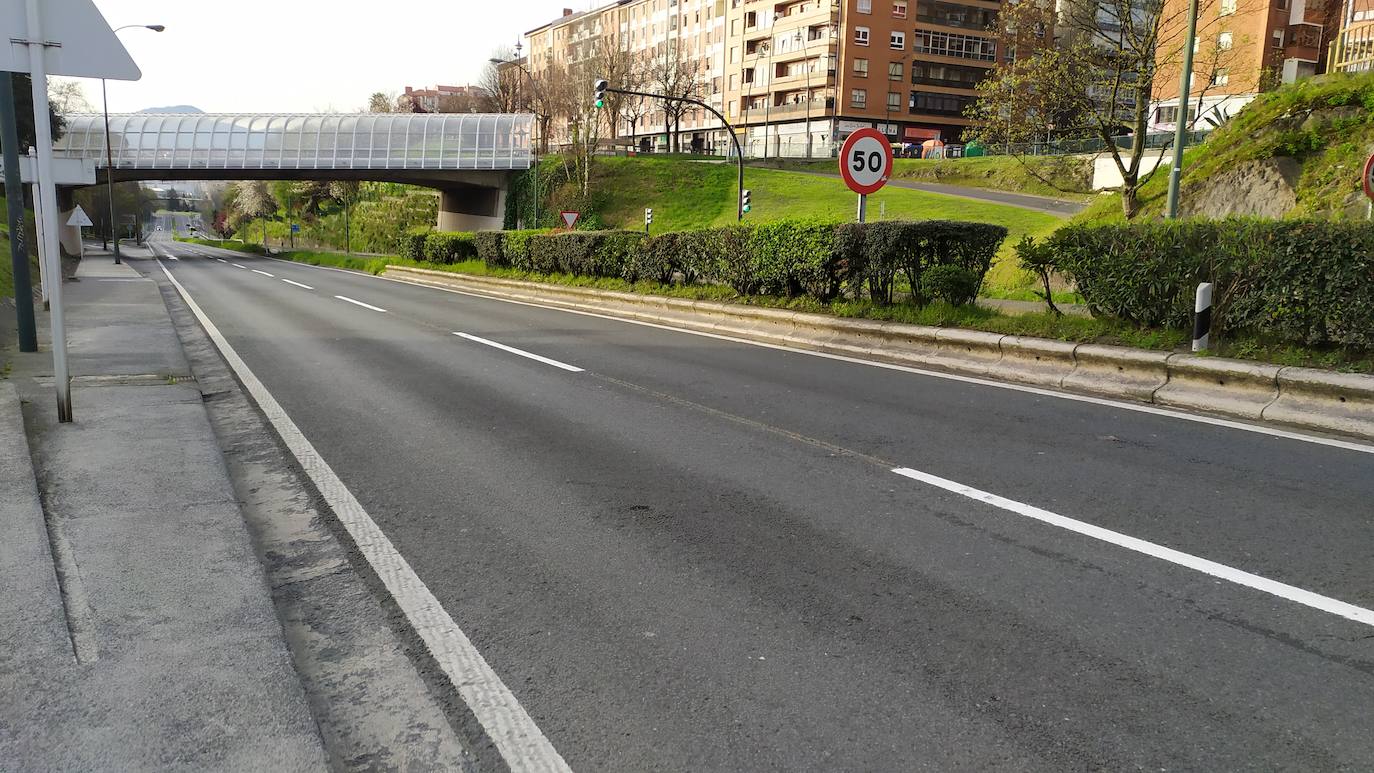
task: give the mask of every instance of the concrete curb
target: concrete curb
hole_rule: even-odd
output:
[[[1089,394],[1188,409],[1374,440],[1374,376],[1094,344],[1085,344],[959,329],[842,318],[779,309],[530,282],[389,265],[384,273],[391,278],[482,295],[599,314],[779,345]]]

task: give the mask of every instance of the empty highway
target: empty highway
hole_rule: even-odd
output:
[[[1291,437],[1168,414],[753,345],[162,240],[138,269],[159,282],[175,281],[259,385],[273,400],[476,649],[552,749],[575,770],[1108,770],[1367,769],[1374,757],[1374,473],[1374,455],[1363,445]],[[491,728],[483,706],[472,707],[479,724]]]

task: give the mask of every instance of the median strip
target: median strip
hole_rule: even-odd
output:
[[[583,372],[584,369],[497,342],[462,332],[454,332],[453,334],[462,338],[489,346],[571,372]]]
[[[1200,572],[1216,578],[1247,587],[1324,612],[1374,627],[1374,611],[1209,560],[1045,510],[910,468],[903,467],[890,470],[897,474],[1007,511]]]
[[[387,310],[376,306],[341,295],[336,295],[333,297],[377,312],[386,313]]]

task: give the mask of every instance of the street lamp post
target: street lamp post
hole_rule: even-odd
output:
[[[1170,173],[1167,200],[1167,218],[1177,219],[1179,210],[1179,190],[1183,160],[1187,115],[1190,103],[1191,81],[1193,65],[1193,48],[1195,43],[1198,12],[1198,0],[1190,0],[1187,32],[1184,44],[1184,59],[1181,76],[1179,107],[1176,124],[1172,166]]]
[[[113,189],[113,172],[112,149],[109,119],[106,79],[101,77],[102,93],[102,102],[104,121],[105,145],[107,160],[106,170],[110,236],[113,243],[113,255],[115,264],[121,263],[119,247],[119,237],[116,216],[116,208]],[[123,29],[136,28],[145,28],[159,33],[165,30],[165,26],[160,24],[150,25],[135,25],[125,25],[115,29],[116,34]]]

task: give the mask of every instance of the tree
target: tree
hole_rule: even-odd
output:
[[[683,60],[678,54],[677,41],[669,41],[668,51],[650,62],[648,70],[648,80],[654,91],[664,97],[661,101],[664,118],[665,132],[669,134],[672,150],[677,153],[681,151],[680,126],[683,115],[698,108],[681,100],[685,98],[698,99],[703,96],[705,84],[699,62],[695,60]]]
[[[35,144],[35,132],[33,116],[33,105],[31,81],[29,73],[10,73],[15,102],[19,144],[21,154]],[[52,138],[55,142],[63,136],[66,126],[64,114],[58,109],[59,105],[50,98],[49,105],[49,114]]]
[[[550,132],[554,118],[571,113],[571,103],[574,98],[572,76],[564,66],[551,63],[533,78],[529,102],[530,110],[535,116],[539,129],[541,154],[548,152]]]
[[[1055,138],[1092,136],[1101,139],[1122,177],[1122,205],[1127,218],[1139,211],[1138,192],[1154,171],[1143,172],[1151,101],[1156,80],[1181,71],[1183,32],[1187,22],[1186,5],[1166,8],[1165,0],[1070,0],[1059,5],[1057,14],[1049,0],[1027,0],[1003,7],[996,32],[998,52],[1012,54],[992,70],[970,112],[982,124],[974,134],[987,143],[1020,143]],[[1194,99],[1199,84],[1210,84],[1232,58],[1231,49],[1220,46],[1214,29],[1218,25],[1217,0],[1200,0],[1197,39],[1214,43],[1199,47],[1194,64]],[[1055,29],[1054,45],[1048,42],[1048,29]]]
[[[58,114],[65,115],[73,113],[88,113],[94,111],[92,105],[85,95],[84,88],[79,81],[64,79],[50,79],[48,89],[49,103]]]
[[[520,68],[524,66],[514,59],[514,52],[508,48],[500,48],[493,52],[491,59],[499,60],[503,63],[489,62],[484,69],[478,85],[485,98],[487,109],[493,112],[513,113],[527,107],[529,101],[525,82],[525,76]]]
[[[628,126],[631,139],[636,135],[638,126],[650,112],[652,106],[649,100],[643,97],[632,95],[619,95],[623,98],[618,103],[618,112],[613,114],[613,120],[623,120]],[[649,62],[642,56],[635,56],[631,61],[631,66],[626,72],[622,87],[630,90],[645,91],[649,90]]]
[[[612,86],[623,89],[642,90],[642,70],[639,58],[620,45],[618,37],[604,35],[598,38],[589,69],[592,80],[604,79]],[[619,118],[629,97],[623,94],[612,92],[605,95],[605,111],[610,139],[618,137]]]
[[[373,93],[369,98],[366,112],[374,113],[388,113],[397,112],[396,108],[397,98],[394,93],[387,93],[378,91]]]
[[[327,184],[330,197],[342,204],[344,208],[344,247],[346,253],[351,253],[350,210],[353,203],[357,198],[361,184],[357,181],[332,181]]]
[[[239,181],[235,186],[234,208],[244,221],[260,218],[265,218],[275,214],[278,208],[278,202],[271,192],[267,183],[262,181]],[[263,245],[266,246],[266,221],[263,225]]]

